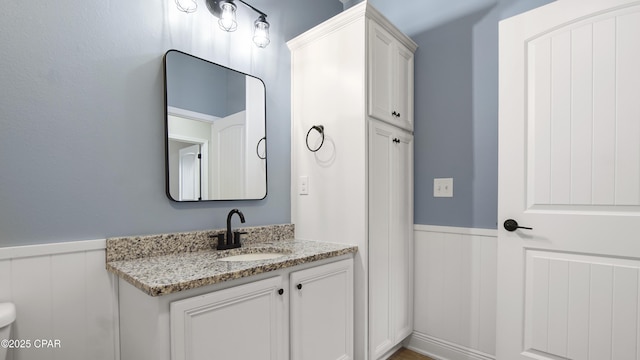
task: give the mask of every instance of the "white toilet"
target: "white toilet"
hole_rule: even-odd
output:
[[[2,341],[10,339],[11,328],[12,324],[15,320],[16,316],[15,304],[6,302],[8,303],[0,303],[0,341]],[[7,355],[7,351],[6,346],[0,346],[0,360],[5,360]]]

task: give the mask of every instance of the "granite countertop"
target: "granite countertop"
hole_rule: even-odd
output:
[[[276,241],[250,243],[238,249],[220,251],[209,249],[122,260],[110,260],[107,254],[107,270],[118,275],[150,296],[159,296],[263,273],[324,259],[357,252],[357,246],[351,245],[302,240],[280,240]],[[258,252],[280,252],[286,255],[274,259],[253,261],[219,261],[218,259],[232,255]]]

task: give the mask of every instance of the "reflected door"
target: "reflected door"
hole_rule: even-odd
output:
[[[239,199],[246,198],[246,181],[255,181],[255,179],[246,179],[246,138],[245,134],[246,130],[245,112],[243,111],[215,121],[212,126],[212,136],[215,150],[212,156],[213,163],[211,181],[213,198],[222,200],[227,199]]]
[[[200,146],[196,144],[179,150],[179,199],[182,201],[194,201],[200,199],[200,180],[201,176],[200,169]]]

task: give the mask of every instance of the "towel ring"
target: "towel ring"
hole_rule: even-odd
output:
[[[317,152],[323,145],[325,139],[324,130],[324,126],[322,125],[315,125],[311,127],[307,133],[306,138],[306,145],[310,152]],[[313,129],[319,132],[322,136],[322,140],[320,144],[316,149],[312,149],[309,145],[309,135]]]
[[[259,150],[260,143],[264,140],[266,144],[266,137],[262,137],[258,142],[256,146],[256,151],[258,158],[259,158],[263,160],[267,159],[266,158],[266,145],[265,146],[265,156],[263,157],[260,155]]]

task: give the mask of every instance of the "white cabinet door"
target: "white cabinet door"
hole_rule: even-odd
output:
[[[394,119],[397,126],[410,131],[413,129],[413,121],[414,115],[413,111],[414,93],[414,54],[400,43],[396,43],[395,51],[394,55],[395,65],[393,69],[395,78],[394,95],[395,110],[397,115]]]
[[[258,281],[171,303],[170,307],[171,325],[171,342],[172,360],[237,359],[266,360],[281,360],[287,358],[286,319],[285,312],[286,306],[285,295],[278,293],[282,288],[283,280],[280,276]]]
[[[412,285],[413,279],[412,268],[413,179],[412,168],[413,156],[412,135],[395,127],[374,121],[370,121],[369,173],[369,276],[369,338],[371,359],[379,359],[412,332]]]
[[[380,26],[374,22],[370,20],[369,41],[369,114],[374,117],[384,121],[393,122],[395,121],[394,97],[393,93],[394,81],[392,69],[393,67],[394,39],[389,33]]]
[[[413,128],[413,71],[414,66],[413,53],[395,39],[389,32],[372,20],[370,24],[369,35],[369,97],[368,101],[369,115],[378,119],[409,130]]]
[[[413,200],[413,135],[403,131],[398,131],[394,134],[396,141],[392,147],[392,185],[391,189],[392,211],[390,222],[392,231],[389,241],[389,257],[391,265],[390,283],[391,297],[391,326],[393,334],[394,343],[397,344],[410,335],[413,330]]]
[[[291,359],[300,360],[349,360],[353,358],[353,261],[349,259],[292,273],[290,279]]]
[[[393,335],[391,329],[391,307],[389,295],[391,291],[390,284],[391,265],[389,259],[389,243],[392,232],[390,221],[392,204],[390,191],[392,182],[392,167],[393,127],[370,121],[369,172],[369,293],[369,337],[370,359],[377,359],[393,347]]]

